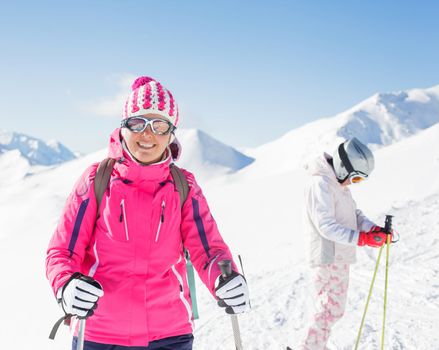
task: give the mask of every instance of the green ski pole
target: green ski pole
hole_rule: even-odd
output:
[[[361,336],[362,330],[364,323],[366,315],[374,284],[378,268],[382,253],[383,249],[383,246],[381,246],[379,252],[374,272],[370,287],[369,292],[366,303],[361,322],[356,341],[355,348],[353,349],[357,350]]]
[[[387,256],[386,257],[386,273],[384,305],[384,314],[383,327],[381,341],[381,349],[383,349],[384,337],[384,328],[386,313],[387,286],[388,274],[388,265],[389,251],[392,222],[392,215],[386,215],[384,232],[388,233],[386,240],[387,247],[386,252]],[[375,280],[384,245],[380,247],[380,248],[375,268],[368,295],[360,326],[357,337],[354,350],[357,350],[361,336],[361,335],[371,296]]]
[[[385,330],[386,314],[387,300],[388,280],[389,258],[391,238],[392,222],[392,216],[390,215],[386,215],[385,228],[385,232],[387,233],[386,242],[386,263],[385,278],[384,299],[383,320],[381,340],[381,350],[384,350]]]

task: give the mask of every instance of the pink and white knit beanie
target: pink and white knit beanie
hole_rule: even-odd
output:
[[[131,117],[144,115],[150,113],[157,114],[165,118],[175,126],[177,126],[179,121],[178,107],[170,91],[165,88],[157,81],[149,77],[141,76],[136,79],[132,85],[132,91],[125,104],[123,115],[124,119]]]

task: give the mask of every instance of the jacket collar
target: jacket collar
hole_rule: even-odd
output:
[[[111,135],[108,150],[108,157],[116,159],[115,169],[118,176],[131,182],[140,187],[149,187],[164,181],[169,177],[170,171],[169,167],[172,162],[172,158],[169,151],[167,151],[167,155],[165,159],[157,163],[149,165],[143,165],[132,159],[132,157],[124,151],[121,139],[120,128],[116,128]]]
[[[307,164],[306,163],[305,168],[311,176],[320,176],[324,177],[336,187],[342,190],[348,190],[347,186],[342,186],[338,181],[335,174],[333,167],[329,164],[328,160],[332,157],[326,153],[321,155]]]

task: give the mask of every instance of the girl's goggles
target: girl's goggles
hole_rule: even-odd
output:
[[[122,120],[121,125],[122,127],[126,127],[128,129],[132,132],[137,133],[143,132],[147,127],[149,125],[153,133],[157,135],[165,135],[175,130],[175,126],[174,126],[168,121],[161,119],[150,119],[142,117],[131,117],[126,119]]]
[[[356,184],[361,182],[367,179],[367,175],[364,174],[359,172],[354,172],[349,175],[349,179],[351,183]]]

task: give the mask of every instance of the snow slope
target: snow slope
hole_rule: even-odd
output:
[[[296,346],[304,332],[312,306],[309,297],[311,292],[310,271],[306,261],[306,238],[301,233],[302,193],[306,176],[298,160],[310,144],[299,144],[291,155],[284,149],[275,172],[270,165],[270,153],[264,154],[260,149],[251,154],[256,160],[240,170],[229,165],[230,170],[223,175],[213,171],[218,176],[201,179],[204,191],[224,237],[234,252],[243,255],[245,271],[250,284],[253,309],[251,313],[239,317],[245,349],[285,349],[286,344]],[[401,235],[401,241],[391,247],[386,349],[437,349],[439,342],[437,327],[439,320],[439,241],[438,237],[439,213],[439,123],[431,127],[376,150],[376,170],[370,180],[353,188],[354,195],[360,208],[378,223],[382,223],[386,213],[395,215],[394,226]],[[69,337],[66,327],[61,328],[55,342],[46,339],[53,323],[61,314],[54,300],[44,274],[45,250],[67,195],[76,179],[87,165],[105,157],[104,150],[25,178],[8,186],[0,186],[0,262],[3,284],[1,295],[5,302],[0,315],[0,328],[2,336],[2,349],[68,349]],[[376,259],[376,250],[359,248],[358,263],[352,267],[352,279],[347,313],[334,330],[330,349],[352,350]],[[194,350],[234,349],[230,318],[221,311],[204,288],[198,284],[199,304],[201,319],[196,322]],[[360,348],[370,350],[378,349],[381,323],[383,276],[381,268],[372,300]],[[321,124],[329,130],[334,128],[329,120],[323,120]],[[312,153],[322,152],[322,144],[316,142]],[[301,133],[293,131],[298,137],[313,130],[304,128]],[[182,145],[188,150],[190,145],[181,136]],[[193,172],[198,173],[197,166],[207,163],[194,163]],[[288,163],[295,155],[296,161]],[[27,337],[22,336],[25,328]]]
[[[282,174],[252,178],[246,174],[236,174],[233,181],[209,189],[209,197],[215,210],[215,216],[222,219],[222,228],[231,246],[244,257],[245,269],[250,282],[253,307],[252,313],[240,317],[244,345],[250,349],[283,349],[286,343],[297,347],[304,333],[312,306],[309,296],[312,292],[310,269],[306,262],[306,237],[301,236],[302,186],[305,176],[299,168]],[[439,321],[439,238],[439,178],[439,123],[432,127],[402,141],[376,151],[376,169],[370,180],[353,188],[354,195],[360,208],[376,222],[383,225],[386,213],[394,215],[394,226],[401,236],[401,242],[392,246],[390,256],[390,274],[386,340],[386,348],[397,349],[438,349],[439,336],[435,330]],[[359,248],[358,263],[352,267],[352,279],[346,315],[334,329],[331,350],[349,350],[353,349],[376,259],[376,251],[369,248]],[[210,308],[201,302],[203,318],[199,321],[197,349],[233,349],[229,320],[214,308],[207,293],[204,297]],[[382,321],[384,256],[369,310],[360,349],[370,350],[379,349],[380,329]],[[257,195],[253,191],[264,183],[270,183],[270,188]],[[209,347],[212,342],[219,344],[224,336],[227,340],[221,346]],[[225,199],[234,192],[234,199]]]

